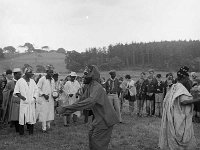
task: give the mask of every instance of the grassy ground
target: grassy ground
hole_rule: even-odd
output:
[[[34,134],[33,136],[29,136],[27,132],[24,136],[20,136],[14,132],[14,128],[4,128],[0,130],[0,149],[3,150],[14,150],[12,149],[21,150],[65,150],[88,150],[88,140],[87,135],[90,124],[83,124],[83,117],[79,118],[78,124],[74,125],[73,124],[69,127],[63,127],[62,117],[56,116],[56,125],[51,128],[54,129],[47,134],[41,133],[41,124],[39,123],[36,124]],[[109,146],[109,150],[157,150],[158,139],[160,124],[160,118],[148,117],[139,118],[135,115],[131,116],[128,114],[123,114],[122,116],[126,124],[121,124],[115,125],[113,132],[111,141]],[[200,143],[200,124],[194,124],[195,135],[197,139],[198,143]]]

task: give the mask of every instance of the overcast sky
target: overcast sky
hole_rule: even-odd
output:
[[[0,47],[8,46],[11,45],[16,47],[27,42],[33,43],[37,47],[48,46],[52,49],[56,49],[62,47],[68,50],[76,50],[80,52],[89,47],[100,47],[121,42],[124,43],[129,43],[133,41],[142,42],[168,40],[179,40],[200,39],[200,0],[0,0]]]

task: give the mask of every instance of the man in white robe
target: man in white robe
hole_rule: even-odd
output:
[[[68,101],[68,105],[72,105],[74,103],[78,101],[78,93],[81,87],[80,83],[76,80],[74,79],[78,76],[77,75],[75,72],[71,72],[70,74],[71,80],[66,82],[64,86],[64,91],[67,96]],[[77,117],[80,117],[80,111],[77,111],[73,113],[73,122],[76,122],[77,121]],[[64,125],[67,126],[68,126],[68,125],[70,121],[69,119],[70,119],[67,115],[67,122],[64,121]]]
[[[193,126],[192,122],[193,110],[193,103],[200,100],[196,99],[194,101],[192,96],[186,88],[188,83],[187,78],[188,74],[187,71],[190,70],[186,67],[183,67],[178,71],[177,76],[178,83],[174,84],[169,91],[166,96],[164,100],[163,107],[163,114],[162,118],[161,125],[159,140],[159,147],[163,150],[195,150],[196,144],[196,140],[194,136]]]
[[[50,124],[54,119],[54,99],[52,94],[55,89],[55,83],[53,77],[52,79],[53,73],[53,67],[50,65],[48,65],[46,71],[47,75],[40,78],[37,85],[39,90],[39,94],[38,101],[39,104],[37,110],[38,108],[39,114],[38,113],[39,118],[39,122],[42,122],[42,131],[43,133],[47,133],[47,129],[50,129]]]
[[[33,134],[33,130],[34,126],[32,126],[36,123],[35,108],[36,99],[38,95],[38,89],[36,84],[34,80],[32,79],[31,78],[33,74],[32,73],[32,68],[29,67],[24,70],[25,75],[17,81],[14,90],[14,95],[17,95],[20,99],[19,119],[19,134],[22,135],[24,134],[24,125],[27,124],[27,128],[29,129],[29,134]]]

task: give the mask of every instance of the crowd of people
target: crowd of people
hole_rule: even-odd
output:
[[[141,72],[139,79],[135,80],[129,73],[123,77],[117,78],[117,73],[114,69],[107,73],[111,76],[106,81],[105,77],[101,77],[97,67],[92,65],[86,67],[83,77],[78,76],[76,72],[72,72],[64,79],[59,79],[59,74],[54,72],[53,66],[49,65],[46,68],[46,74],[35,76],[31,67],[24,68],[23,75],[20,68],[9,69],[3,74],[0,83],[0,120],[2,124],[10,124],[11,127],[15,127],[16,132],[20,135],[24,135],[24,126],[26,125],[30,135],[34,133],[34,124],[41,121],[41,127],[42,133],[48,133],[51,129],[51,124],[55,124],[54,118],[56,114],[63,117],[63,124],[66,128],[71,125],[73,120],[73,125],[77,123],[78,118],[84,114],[84,122],[88,123],[88,117],[92,115],[93,127],[89,133],[89,145],[91,150],[101,149],[107,149],[111,136],[113,125],[119,123],[126,123],[123,119],[123,106],[126,101],[129,105],[129,112],[131,116],[136,115],[139,117],[151,117],[153,116],[162,118],[160,135],[159,140],[159,148],[177,149],[181,147],[186,148],[195,145],[192,122],[199,122],[200,103],[198,99],[200,95],[200,80],[197,73],[193,72],[189,76],[189,67],[182,67],[177,73],[177,78],[174,78],[173,73],[167,73],[165,82],[163,79],[164,77],[160,74],[155,74],[155,70],[151,69],[147,72]],[[195,111],[193,112],[193,102]],[[175,134],[177,131],[180,135]],[[186,129],[183,132],[182,128]]]

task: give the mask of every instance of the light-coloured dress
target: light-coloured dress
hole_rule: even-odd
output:
[[[55,84],[54,79],[51,79],[51,81],[47,79],[46,78],[44,75],[43,77],[39,79],[37,86],[38,86],[39,92],[38,103],[37,108],[39,120],[39,122],[51,121],[54,120],[54,100],[52,96],[52,93],[55,89]],[[41,95],[44,94],[49,96],[49,97],[48,101]]]
[[[193,104],[187,105],[182,105],[181,102],[185,101],[189,101],[193,99],[191,95],[188,91],[181,83],[173,84],[170,90],[167,94],[164,100],[163,105],[163,114],[162,118],[161,125],[159,140],[159,147],[163,150],[194,150],[196,146],[196,140],[194,136],[193,126],[192,122],[193,110]]]
[[[14,91],[14,96],[17,93],[19,93],[27,99],[24,102],[21,98],[20,101],[19,118],[19,124],[22,125],[27,124],[25,123],[34,124],[36,123],[35,108],[35,101],[34,97],[37,98],[38,94],[38,88],[34,80],[32,78],[28,84],[24,78],[20,78],[16,83]]]

